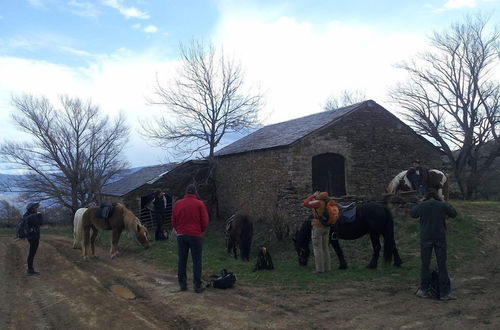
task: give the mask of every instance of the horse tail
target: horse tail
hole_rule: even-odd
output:
[[[383,234],[384,238],[384,262],[387,264],[391,263],[394,249],[395,249],[394,223],[394,220],[391,212],[389,208],[385,207],[384,206],[384,210],[386,214],[386,220],[385,229]]]
[[[241,234],[240,247],[241,252],[242,256],[242,259],[248,261],[249,259],[253,234],[253,224],[251,220],[250,220],[248,216],[245,216],[244,226],[243,226]]]
[[[87,208],[80,208],[75,212],[74,219],[73,244],[73,248],[76,249],[81,248],[83,235],[83,220],[82,222],[83,215]]]

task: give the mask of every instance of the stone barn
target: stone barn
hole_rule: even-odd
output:
[[[302,199],[315,190],[329,191],[330,196],[359,195],[382,195],[389,182],[396,174],[410,166],[413,159],[421,159],[423,165],[429,167],[442,168],[444,157],[438,149],[390,112],[372,100],[368,100],[350,106],[266,126],[220,150],[216,154],[217,165],[216,178],[217,192],[220,214],[225,217],[237,210],[245,212],[258,219],[270,220],[275,219],[277,215],[293,222],[303,220],[308,213],[301,205]]]
[[[193,160],[178,164],[172,163],[145,167],[124,177],[120,180],[104,186],[102,194],[103,200],[109,202],[119,202],[123,203],[137,215],[141,220],[145,224],[151,229],[153,226],[153,216],[152,211],[148,206],[149,196],[157,190],[163,191],[166,195],[167,205],[166,224],[170,225],[171,208],[174,202],[179,198],[183,197],[186,186],[191,183],[196,183],[198,187],[201,198],[211,199],[209,193],[206,191],[204,182],[208,172],[207,162],[203,160]]]

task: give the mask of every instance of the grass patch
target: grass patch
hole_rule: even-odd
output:
[[[321,290],[332,283],[350,281],[362,281],[386,277],[403,281],[417,281],[420,273],[419,220],[406,217],[397,217],[395,221],[396,242],[403,262],[403,267],[399,268],[384,265],[380,259],[378,270],[366,269],[372,253],[371,244],[368,236],[354,241],[340,241],[349,266],[348,270],[337,270],[338,263],[335,253],[331,250],[333,272],[322,274],[313,274],[314,264],[312,257],[307,267],[299,267],[291,239],[281,242],[264,243],[269,249],[273,258],[275,270],[251,272],[256,261],[256,247],[264,242],[259,241],[263,236],[256,235],[257,241],[253,243],[251,261],[247,263],[234,259],[231,254],[227,254],[225,250],[224,235],[219,231],[211,230],[204,236],[203,251],[203,271],[206,276],[217,273],[223,268],[229,269],[235,273],[240,283],[264,286],[277,286],[293,290]],[[456,219],[447,220],[448,228],[448,253],[449,267],[451,272],[472,256],[479,248],[479,223],[472,218],[459,213]],[[125,233],[120,242],[120,251],[135,254],[141,258],[162,268],[175,273],[177,266],[177,250],[175,238],[160,242],[153,242],[151,249],[145,250],[136,244],[129,235]],[[101,233],[98,244],[109,247],[110,232]],[[500,208],[500,203],[488,202],[480,207],[491,207]],[[479,202],[465,202],[459,201],[457,206],[463,207]],[[260,229],[258,223],[255,232],[258,234]]]
[[[348,270],[338,270],[338,261],[332,248],[331,251],[333,272],[313,275],[314,263],[312,256],[307,267],[299,267],[291,239],[280,242],[263,242],[261,224],[256,224],[256,241],[253,242],[251,260],[247,263],[235,259],[225,251],[224,235],[214,222],[204,238],[203,249],[203,270],[204,276],[218,273],[223,267],[232,271],[237,275],[239,283],[263,286],[272,286],[295,290],[315,291],[324,289],[333,283],[351,281],[364,281],[379,278],[390,278],[394,280],[418,282],[420,269],[419,230],[419,220],[407,217],[397,217],[395,223],[396,243],[404,265],[400,268],[383,265],[382,260],[379,261],[379,268],[375,270],[366,269],[372,253],[371,244],[368,236],[352,241],[340,241],[344,254],[349,266]],[[448,253],[449,267],[452,272],[478,251],[480,246],[479,233],[479,222],[461,212],[456,219],[447,220],[448,230]],[[130,234],[123,233],[118,247],[124,254],[131,254],[158,266],[168,272],[175,273],[177,268],[177,250],[175,237],[166,241],[156,242],[147,251],[138,245]],[[273,259],[275,270],[251,272],[256,261],[256,247],[263,243],[268,247]],[[500,202],[476,202],[458,201],[451,203],[460,210],[465,209],[469,210],[468,215],[486,209],[500,211]],[[97,244],[109,250],[111,238],[111,232],[100,232]],[[42,234],[52,234],[72,237],[71,228],[54,229],[43,229]],[[14,230],[9,231],[13,236]],[[191,259],[187,265],[190,267]],[[7,232],[0,230],[2,234]]]

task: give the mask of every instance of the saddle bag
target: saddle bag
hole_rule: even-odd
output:
[[[236,281],[236,277],[232,272],[225,270],[227,269],[222,269],[219,274],[210,276],[211,279],[207,287],[210,286],[221,289],[227,289],[233,287]]]
[[[439,299],[440,297],[439,277],[438,271],[437,270],[433,270],[431,273],[431,277],[429,287],[429,291],[433,297]]]

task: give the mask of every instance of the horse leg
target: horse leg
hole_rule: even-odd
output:
[[[236,258],[237,260],[237,249],[238,245],[236,241],[234,241],[232,247],[235,260]]]
[[[110,251],[110,257],[113,258],[117,257],[119,253],[118,249],[117,247],[121,232],[117,230],[113,230],[112,233],[112,243]]]
[[[90,227],[85,227],[83,230],[83,235],[82,254],[83,258],[86,259],[88,258],[89,251],[90,247]]]
[[[397,249],[395,245],[394,248],[393,252],[394,262],[394,266],[399,267],[401,267],[402,263],[402,261],[399,254]]]
[[[339,269],[347,269],[348,267],[343,254],[343,250],[342,250],[338,241],[338,239],[334,232],[330,236],[330,243],[335,251],[338,259],[339,261]]]
[[[94,258],[95,256],[95,243],[98,233],[98,232],[97,228],[92,228],[92,237],[91,235],[90,240],[91,254]]]
[[[377,268],[379,256],[381,248],[380,239],[380,235],[376,234],[370,234],[371,244],[372,242],[373,253],[372,258],[370,262],[367,267],[368,268],[373,269]]]

